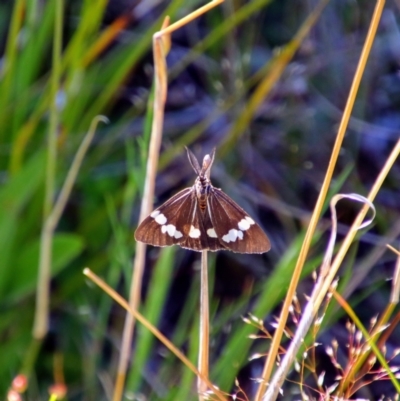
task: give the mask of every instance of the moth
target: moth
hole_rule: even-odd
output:
[[[270,242],[267,236],[256,222],[238,205],[220,189],[214,187],[210,180],[210,173],[215,155],[215,147],[210,155],[205,155],[201,166],[193,153],[186,147],[189,162],[198,176],[195,181],[194,185],[181,191],[172,197],[143,220],[135,232],[135,240],[151,245],[163,247],[173,245],[178,245],[184,248],[196,251],[208,250],[212,251],[225,250],[241,253],[263,253],[270,250]]]

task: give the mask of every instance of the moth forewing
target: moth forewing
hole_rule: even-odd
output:
[[[210,217],[219,240],[223,246],[235,252],[244,253],[263,253],[269,251],[270,247],[270,243],[266,235],[256,222],[238,205],[227,195],[220,189],[212,187],[209,198]]]
[[[156,209],[146,218],[141,222],[135,233],[135,240],[156,246],[165,246],[177,244],[184,241],[190,230],[190,224],[181,225],[182,216],[191,216],[195,207],[195,199],[192,188],[186,188],[175,195],[162,205]]]

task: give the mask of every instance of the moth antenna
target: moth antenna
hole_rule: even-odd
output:
[[[210,155],[205,155],[203,160],[203,164],[201,172],[203,174],[209,179],[210,179],[210,175],[211,169],[215,156],[215,154],[216,148],[213,148]]]
[[[187,155],[190,163],[197,175],[200,175],[202,170],[196,157],[185,145],[186,152],[187,150]]]

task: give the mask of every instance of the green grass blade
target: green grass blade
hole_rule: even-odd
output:
[[[163,309],[166,304],[166,299],[171,282],[175,256],[175,247],[163,248],[152,275],[152,279],[148,289],[147,297],[142,310],[142,314],[147,318],[150,323],[157,326]],[[137,345],[131,371],[127,381],[127,389],[136,390],[142,378],[142,375],[145,368],[145,364],[152,352],[152,347],[155,341],[153,334],[142,326],[138,326],[137,341]]]

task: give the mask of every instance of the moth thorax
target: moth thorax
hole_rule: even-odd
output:
[[[196,193],[200,208],[203,212],[206,209],[207,205],[207,199],[209,194],[210,186],[209,180],[205,177],[200,176],[196,179],[196,183],[195,185],[196,189]]]

